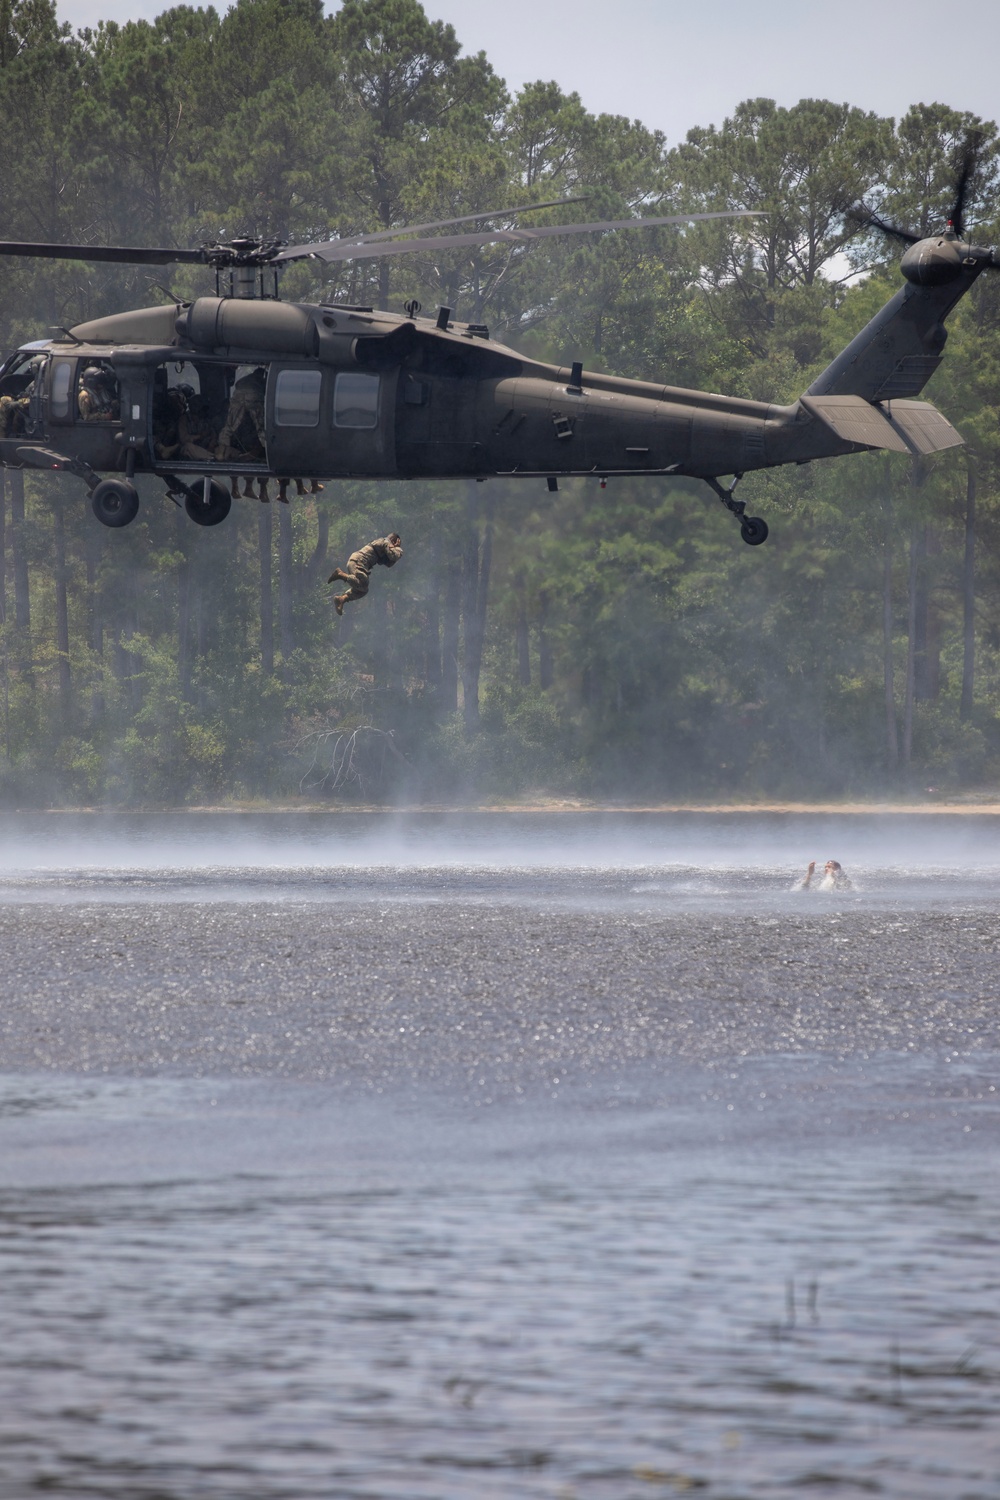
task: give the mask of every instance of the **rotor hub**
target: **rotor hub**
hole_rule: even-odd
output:
[[[962,272],[966,262],[968,247],[963,245],[953,233],[946,234],[921,240],[911,246],[903,255],[900,265],[901,272],[908,281],[919,286],[937,286],[947,284],[957,279]]]

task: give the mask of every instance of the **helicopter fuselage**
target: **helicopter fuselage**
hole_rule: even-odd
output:
[[[454,322],[446,308],[435,319],[398,316],[366,308],[217,297],[117,314],[79,325],[59,339],[26,347],[0,367],[0,393],[20,401],[0,442],[0,461],[11,467],[70,468],[94,491],[101,474],[153,474],[192,489],[228,477],[353,479],[547,478],[550,486],[567,476],[668,475],[704,478],[740,519],[744,508],[719,486],[717,477],[885,447],[911,453],[935,451],[962,440],[933,408],[913,399],[939,362],[945,334],[940,322],[983,267],[970,259],[957,266],[946,285],[918,285],[915,275],[798,401],[782,406],[537,362],[490,339],[484,326]],[[96,374],[104,381],[105,403],[86,405],[85,385]],[[254,393],[253,422],[247,427],[249,381]]]

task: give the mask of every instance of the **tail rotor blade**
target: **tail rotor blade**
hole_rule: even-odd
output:
[[[964,237],[965,226],[964,209],[970,181],[976,166],[978,150],[982,140],[982,133],[976,132],[969,137],[961,153],[959,174],[956,185],[955,198],[948,216],[948,225],[960,239]]]

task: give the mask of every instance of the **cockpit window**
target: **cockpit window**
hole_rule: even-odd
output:
[[[58,359],[53,362],[51,389],[51,415],[54,420],[65,421],[70,418],[70,398],[73,370],[75,361]]]
[[[334,401],[334,425],[343,428],[368,429],[376,427],[378,419],[379,377],[374,375],[342,372],[336,378]]]

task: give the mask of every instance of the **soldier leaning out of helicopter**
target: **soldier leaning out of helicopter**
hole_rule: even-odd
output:
[[[383,538],[374,540],[358,551],[351,554],[346,570],[336,568],[328,579],[328,584],[340,579],[350,584],[350,590],[334,597],[334,604],[338,615],[342,615],[344,604],[355,599],[363,598],[368,592],[370,570],[378,564],[392,568],[402,555],[401,537],[394,531]]]
[[[37,356],[31,360],[25,373],[16,377],[18,383],[13,392],[9,391],[0,397],[0,437],[7,438],[18,436],[26,432],[31,399],[37,380],[45,365],[44,356]]]
[[[80,378],[77,401],[80,417],[86,421],[118,421],[120,414],[120,405],[118,383],[113,371],[107,365],[95,363],[86,367]]]

